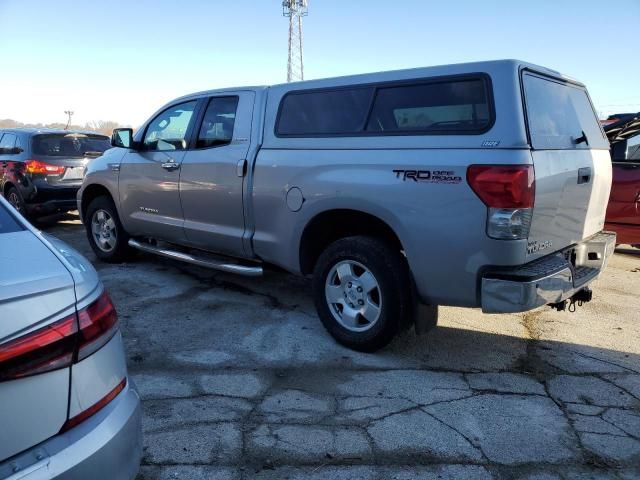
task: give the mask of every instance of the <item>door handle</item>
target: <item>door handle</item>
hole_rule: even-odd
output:
[[[180,168],[180,164],[173,161],[169,161],[171,162],[165,162],[161,164],[161,167],[166,170],[168,171],[172,171],[177,169]]]
[[[578,173],[578,178],[577,182],[578,184],[589,183],[591,176],[591,167],[582,167],[584,168],[579,168]]]
[[[243,177],[246,175],[247,167],[247,160],[243,159],[238,161],[237,166],[237,176],[239,177]]]

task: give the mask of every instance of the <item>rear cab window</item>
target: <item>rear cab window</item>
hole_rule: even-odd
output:
[[[34,155],[41,156],[66,157],[73,157],[82,158],[88,155],[93,156],[101,154],[111,147],[109,138],[102,135],[71,133],[65,134],[63,133],[57,134],[39,134],[32,137],[32,150]]]
[[[490,81],[488,75],[480,74],[467,75],[442,78],[420,79],[409,81],[363,85],[348,87],[295,91],[287,93],[282,100],[276,124],[276,137],[306,137],[411,135],[481,134],[489,130],[495,119]]]
[[[576,149],[609,149],[609,144],[601,128],[597,117],[585,88],[579,85],[525,71],[522,76],[528,125],[532,147],[539,150]]]
[[[21,224],[16,220],[14,216],[9,210],[10,207],[6,207],[4,204],[0,204],[0,234],[12,233],[24,230]]]

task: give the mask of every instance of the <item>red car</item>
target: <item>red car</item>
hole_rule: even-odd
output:
[[[617,232],[617,244],[630,244],[640,249],[640,113],[615,116],[618,120],[603,127],[611,144],[611,152],[613,164],[613,177],[612,188],[607,211],[605,229]]]

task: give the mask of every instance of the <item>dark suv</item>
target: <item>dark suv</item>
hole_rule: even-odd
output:
[[[110,147],[109,137],[91,132],[45,129],[2,129],[0,133],[0,193],[23,215],[33,217],[76,209],[76,194],[82,183],[86,163],[92,158],[99,156]]]

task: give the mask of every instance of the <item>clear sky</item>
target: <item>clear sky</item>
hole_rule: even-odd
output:
[[[280,83],[286,80],[288,21],[282,17],[281,0],[117,0],[103,1],[39,0],[0,0],[0,117],[27,122],[65,121],[64,109],[75,110],[74,124],[94,120],[112,120],[136,126],[165,102],[186,93],[220,87]],[[640,110],[640,65],[637,44],[640,22],[640,0],[529,0],[437,0],[309,0],[309,15],[304,19],[305,73],[306,79],[393,69],[502,58],[518,58],[556,69],[586,82],[598,111],[604,115],[615,112]]]

